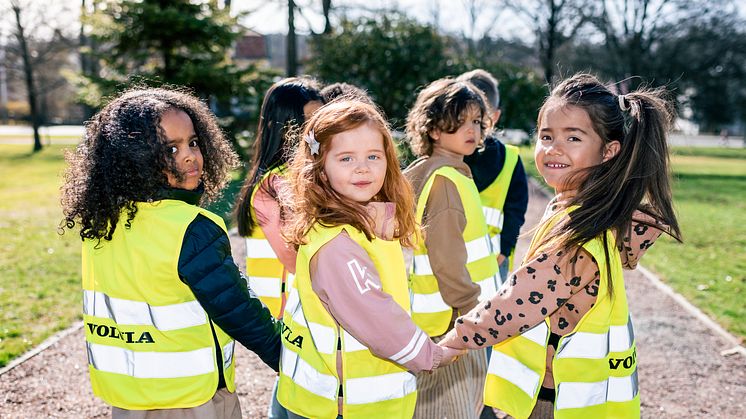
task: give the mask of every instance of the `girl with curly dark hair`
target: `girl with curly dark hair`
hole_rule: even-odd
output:
[[[226,226],[220,217],[198,206],[217,198],[238,158],[206,105],[192,95],[179,90],[150,88],[131,90],[114,99],[87,123],[84,140],[67,158],[69,165],[62,190],[65,229],[80,225],[83,267],[84,317],[89,368],[94,393],[113,406],[112,417],[126,417],[133,411],[172,409],[174,414],[219,417],[242,417],[235,390],[233,352],[235,339],[258,354],[271,368],[278,369],[280,333],[268,310],[252,295],[233,261]]]

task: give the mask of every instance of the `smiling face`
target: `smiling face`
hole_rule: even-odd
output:
[[[194,190],[200,185],[203,167],[203,157],[198,144],[198,139],[191,118],[183,111],[176,109],[169,109],[162,114],[160,126],[165,135],[168,148],[182,177],[181,181],[171,173],[166,172],[170,187],[190,190]]]
[[[455,132],[450,133],[440,130],[433,131],[430,135],[434,141],[433,146],[434,149],[439,149],[464,156],[473,154],[482,137],[482,116],[479,108],[475,106],[470,106],[464,112],[464,121]]]
[[[338,193],[346,198],[359,203],[368,203],[381,189],[384,183],[387,165],[384,147],[384,139],[382,133],[369,123],[365,123],[350,130],[336,134],[331,138],[330,145],[325,157],[323,172],[326,176],[331,187]]]
[[[617,140],[606,144],[594,129],[590,118],[587,112],[581,108],[570,105],[548,104],[544,110],[539,125],[539,132],[535,150],[535,159],[536,167],[548,185],[554,188],[557,193],[578,188],[577,180],[574,184],[569,184],[570,175],[584,169],[595,166],[608,160],[618,153],[620,144]]]

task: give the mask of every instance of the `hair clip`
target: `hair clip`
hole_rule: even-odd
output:
[[[319,154],[319,150],[320,144],[315,138],[315,136],[313,130],[310,130],[304,138],[305,142],[308,143],[310,150],[311,155],[315,155]]]
[[[626,101],[626,95],[621,94],[617,96],[619,106],[621,110],[621,111],[625,112],[629,110],[630,108]]]

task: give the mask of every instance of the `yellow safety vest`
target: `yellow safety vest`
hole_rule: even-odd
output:
[[[472,179],[458,172],[455,168],[446,166],[435,170],[424,186],[418,199],[416,216],[418,224],[422,225],[425,207],[436,176],[443,176],[455,184],[464,208],[466,223],[462,238],[466,246],[467,256],[466,267],[473,282],[481,287],[480,300],[488,299],[497,292],[499,275],[496,255],[492,249],[478,191]],[[415,323],[431,336],[439,336],[446,332],[450,324],[453,310],[443,299],[440,293],[437,280],[433,273],[424,240],[420,239],[415,249],[410,282],[412,317]]]
[[[600,237],[582,245],[598,262],[600,280],[596,303],[583,317],[573,331],[560,339],[552,363],[552,368],[556,391],[554,403],[554,418],[639,418],[640,412],[634,332],[628,309],[621,262],[612,232],[606,231],[614,293],[610,295],[607,288],[607,269],[603,242]],[[534,408],[546,369],[547,345],[551,329],[548,317],[545,321],[515,337],[494,346],[488,369],[484,398],[485,404],[496,407],[517,418],[528,418]],[[532,242],[532,248],[549,230],[552,224],[568,214],[566,210],[560,212],[536,234]]]
[[[518,161],[519,153],[519,149],[515,146],[505,144],[505,160],[501,171],[495,180],[487,188],[480,192],[480,196],[484,215],[493,249],[496,255],[501,253],[500,238],[500,234],[503,228],[504,216],[503,210],[507,194],[514,171]],[[514,248],[509,255],[509,269],[512,272]]]
[[[284,170],[284,165],[267,171],[254,187],[251,196],[250,216],[256,223],[251,235],[246,240],[246,274],[248,278],[249,287],[268,308],[274,318],[282,318],[282,313],[287,296],[286,281],[292,280],[292,275],[285,268],[276,255],[257,220],[254,203],[256,193],[264,182],[272,175],[280,175]]]
[[[308,418],[336,418],[338,414],[338,399],[341,386],[343,396],[342,415],[346,418],[412,418],[416,399],[416,377],[396,362],[405,362],[401,355],[395,355],[390,359],[380,359],[335,322],[312,289],[309,270],[311,258],[324,245],[344,230],[369,254],[380,276],[383,291],[391,295],[402,308],[409,311],[405,266],[399,242],[376,239],[369,242],[362,233],[348,225],[327,228],[317,224],[307,236],[308,244],[300,246],[297,261],[297,274],[291,289],[285,314],[278,394],[278,401],[290,411]],[[371,286],[366,282],[365,273],[355,259],[346,262],[354,279],[362,290]],[[340,381],[337,369],[337,350],[341,349],[343,377]]]
[[[125,228],[122,221],[127,215],[123,212],[111,241],[84,240],[82,247],[82,283],[84,302],[84,325],[91,382],[94,394],[110,405],[129,410],[144,410],[193,407],[205,403],[216,393],[219,377],[214,333],[222,350],[223,372],[227,388],[231,392],[235,391],[233,350],[235,342],[211,321],[188,286],[179,279],[178,262],[185,231],[198,214],[208,217],[225,230],[224,220],[211,212],[178,200],[164,200],[151,203],[136,202],[138,210],[130,228]]]

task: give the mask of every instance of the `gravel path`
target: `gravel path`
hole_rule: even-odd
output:
[[[668,295],[662,292],[637,270],[626,274],[627,292],[636,328],[642,408],[642,416],[646,418],[673,418],[696,417],[746,418],[746,357],[738,354],[727,356],[720,353],[731,346]],[[0,418],[91,418],[109,416],[110,409],[91,394],[83,341],[83,330],[79,329],[27,361],[0,376]],[[250,418],[264,418],[275,374],[260,362],[256,356],[237,345],[237,385],[244,416]],[[542,213],[548,199],[532,186],[527,226],[534,225]],[[235,254],[244,254],[243,241],[233,240]],[[527,244],[527,238],[521,238],[519,255]]]

